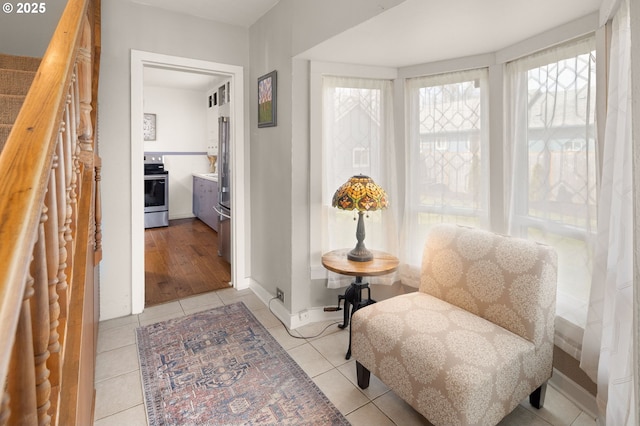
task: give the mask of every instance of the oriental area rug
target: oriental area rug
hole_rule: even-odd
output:
[[[141,327],[136,330],[138,350],[148,422],[150,426],[179,425],[183,426],[220,425],[348,425],[349,423],[306,374],[253,315],[244,304],[240,302],[179,318]]]

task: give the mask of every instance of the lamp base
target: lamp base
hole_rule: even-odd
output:
[[[363,216],[363,211],[358,211],[358,220],[356,234],[357,241],[357,245],[347,255],[348,260],[362,262],[370,261],[373,260],[373,254],[368,250],[364,244],[365,232]]]
[[[367,249],[363,247],[362,248],[356,247],[350,251],[347,255],[348,260],[362,262],[370,261],[373,260],[373,253]]]

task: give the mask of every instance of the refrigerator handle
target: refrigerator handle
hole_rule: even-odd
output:
[[[228,219],[230,219],[232,218],[228,215],[222,212],[215,206],[213,206],[213,208],[216,212],[217,213],[221,216]]]

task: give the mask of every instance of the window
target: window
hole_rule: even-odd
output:
[[[406,260],[413,266],[420,266],[424,242],[430,226],[440,222],[464,223],[476,226],[485,226],[488,209],[488,157],[486,129],[487,109],[485,105],[486,69],[409,79],[406,84],[407,112],[407,149],[408,179],[406,192],[408,213],[405,234]]]
[[[333,196],[336,190],[352,176],[362,174],[369,176],[390,194],[395,194],[395,159],[393,145],[392,82],[388,80],[352,78],[323,76],[322,81],[323,100],[322,104],[323,184],[323,237],[322,252],[340,248],[354,247],[356,242],[355,211],[344,211],[331,206]],[[394,224],[393,203],[397,201],[390,197],[391,206],[388,210],[370,212],[365,220],[366,235],[365,244],[376,249],[395,252],[397,235]]]
[[[511,139],[513,154],[512,172],[509,177],[512,187],[512,208],[510,216],[510,232],[515,235],[531,238],[554,246],[558,253],[558,314],[562,315],[566,305],[586,306],[589,294],[591,262],[590,241],[596,232],[596,170],[595,87],[596,81],[594,39],[589,39],[546,51],[509,64],[507,70],[511,83],[511,97],[513,116]],[[586,309],[580,314],[573,312],[568,319],[584,327]]]
[[[354,147],[352,152],[353,160],[352,165],[353,169],[369,169],[370,165],[369,149],[362,147]]]

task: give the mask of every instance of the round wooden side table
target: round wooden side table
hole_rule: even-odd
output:
[[[345,328],[349,325],[350,319],[354,312],[360,308],[376,302],[371,297],[369,283],[363,283],[363,277],[368,276],[378,276],[387,274],[396,270],[399,264],[399,259],[391,254],[384,252],[375,250],[371,250],[374,256],[371,261],[362,262],[349,260],[346,254],[352,249],[339,249],[324,254],[322,257],[322,263],[325,268],[329,270],[343,275],[354,276],[355,279],[346,290],[344,295],[339,296],[338,306],[340,305],[340,301],[344,299],[344,317],[343,324],[339,325],[340,328]],[[350,330],[349,343],[346,359],[350,359],[351,353],[351,332]],[[366,299],[362,298],[362,289],[367,289],[368,294]]]

